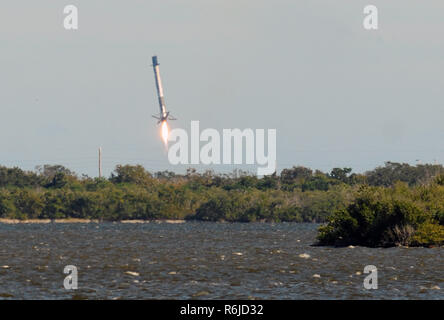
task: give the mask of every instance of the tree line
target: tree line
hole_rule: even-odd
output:
[[[428,164],[412,166],[404,163],[387,162],[385,165],[363,173],[353,173],[351,168],[334,168],[329,173],[300,166],[285,169],[280,173],[260,178],[247,172],[238,170],[225,174],[218,174],[212,171],[200,173],[193,169],[188,169],[184,175],[168,171],[151,173],[139,165],[118,165],[108,178],[93,178],[84,175],[80,177],[62,165],[45,165],[37,167],[35,171],[25,171],[19,168],[0,167],[0,218],[21,219],[57,219],[64,218],[97,219],[103,221],[111,221],[133,219],[182,219],[210,221],[249,222],[255,221],[326,222],[326,226],[320,227],[319,243],[333,245],[352,243],[371,245],[436,243],[443,229],[444,195],[444,166]],[[432,240],[426,237],[436,233]]]

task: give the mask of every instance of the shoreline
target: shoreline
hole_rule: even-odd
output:
[[[73,223],[108,223],[106,222],[112,223],[135,224],[158,223],[165,223],[176,224],[185,223],[187,220],[173,219],[167,219],[145,220],[130,220],[108,221],[103,221],[95,219],[74,219],[76,218],[68,219],[28,219],[24,220],[16,219],[0,218],[0,224],[39,224],[60,223],[64,223],[68,224]]]
[[[0,218],[0,224],[39,224],[62,223],[67,223],[65,224],[74,223],[111,223],[134,224],[162,223],[176,224],[180,224],[190,222],[204,222],[228,224],[232,223],[251,224],[268,224],[283,223],[306,224],[322,224],[325,222],[305,222],[283,221],[278,222],[274,221],[259,220],[255,221],[229,221],[223,220],[213,221],[193,219],[190,220],[186,219],[164,219],[144,220],[140,219],[128,220],[109,220],[87,219],[72,218],[58,219],[26,219],[22,220],[20,219]]]

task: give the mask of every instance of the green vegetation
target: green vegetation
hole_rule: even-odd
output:
[[[361,186],[352,202],[344,209],[335,211],[328,219],[328,223],[319,228],[318,240],[320,245],[361,245],[374,247],[379,246],[392,246],[396,245],[413,246],[421,246],[444,245],[444,186],[440,183],[444,176],[438,176],[434,183],[410,187],[405,183],[398,183],[392,187],[377,187]]]
[[[181,219],[211,221],[247,222],[256,221],[327,222],[319,230],[319,245],[341,245],[356,244],[370,246],[411,245],[442,245],[444,241],[444,168],[440,165],[411,165],[388,162],[383,166],[362,174],[352,173],[352,168],[335,168],[329,173],[298,167],[283,170],[280,175],[273,175],[260,178],[242,171],[235,171],[230,174],[216,174],[210,170],[201,174],[190,168],[184,176],[167,171],[152,174],[141,166],[119,165],[109,178],[91,178],[87,176],[78,177],[73,172],[62,166],[47,165],[36,168],[36,172],[27,172],[17,168],[0,167],[0,218],[19,219],[57,219],[64,218],[97,219],[103,221],[138,219]]]

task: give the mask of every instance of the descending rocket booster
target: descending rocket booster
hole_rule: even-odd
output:
[[[152,64],[154,72],[155,79],[159,104],[160,110],[159,116],[155,115],[152,116],[160,121],[157,122],[160,123],[169,120],[177,120],[169,114],[170,113],[166,111],[165,101],[164,97],[162,84],[160,76],[159,68],[159,64],[157,58],[157,56],[153,56],[152,59]]]

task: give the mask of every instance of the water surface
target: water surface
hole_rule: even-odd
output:
[[[288,223],[270,224],[255,223],[245,224],[191,222],[180,224],[157,223],[137,224],[107,223],[49,224],[0,224],[0,298],[25,299],[70,299],[75,298],[98,299],[373,299],[444,299],[444,269],[443,248],[370,248],[360,247],[348,248],[314,247],[317,225]],[[65,275],[62,271],[66,265],[75,265],[78,269],[78,290],[70,291],[64,289],[63,282]],[[378,290],[367,290],[362,285],[366,276],[363,272],[365,265],[375,265],[378,269]]]

